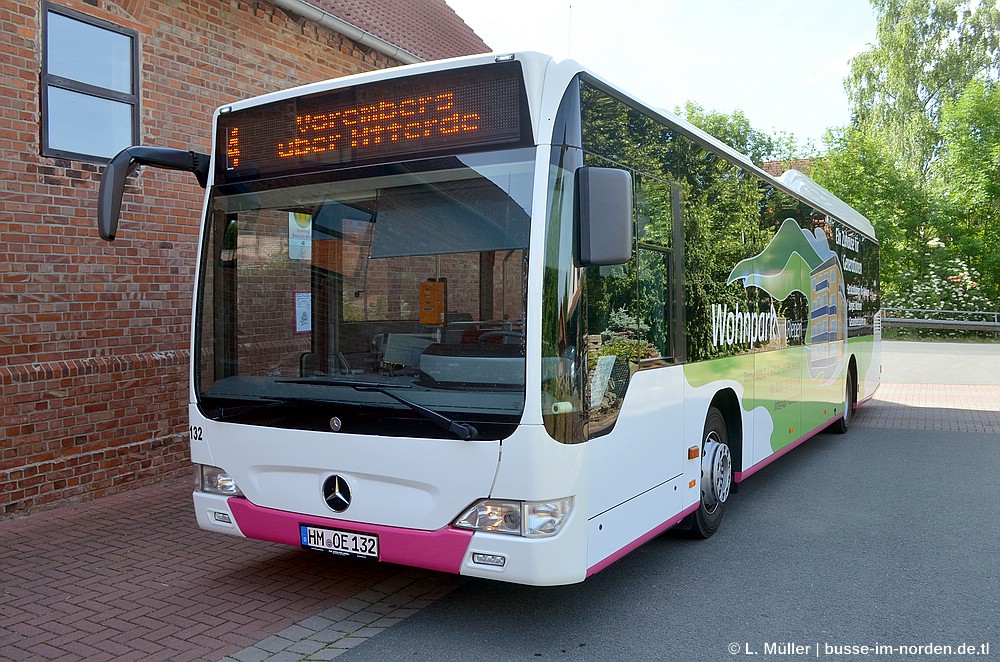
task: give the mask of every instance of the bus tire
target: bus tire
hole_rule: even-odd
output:
[[[729,447],[728,430],[725,419],[721,411],[713,406],[708,411],[704,428],[702,446],[701,498],[698,509],[689,517],[691,533],[693,537],[705,539],[711,537],[720,527],[725,511],[725,503],[729,496],[733,481],[733,468],[732,455]]]
[[[849,369],[847,375],[845,382],[845,393],[843,409],[843,415],[829,426],[830,431],[839,434],[845,434],[848,430],[852,421],[856,399],[853,374]]]

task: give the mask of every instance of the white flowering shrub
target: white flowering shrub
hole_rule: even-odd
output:
[[[912,269],[902,271],[899,282],[907,284],[907,290],[887,293],[886,307],[909,308],[932,310],[975,311],[988,311],[995,310],[994,304],[981,294],[978,272],[963,260],[958,258],[934,259],[938,255],[932,255],[925,272],[919,273]]]
[[[976,321],[992,321],[992,316],[974,315],[961,313],[988,312],[999,310],[997,304],[982,294],[979,273],[960,258],[947,257],[945,251],[931,244],[932,251],[925,254],[926,264],[922,271],[911,268],[902,271],[898,283],[905,284],[905,289],[901,288],[887,292],[882,304],[888,308],[918,309],[928,311],[960,311],[939,314],[902,312],[893,314],[913,318],[952,319]],[[987,339],[996,334],[989,334],[952,330],[914,329],[894,329],[890,337],[969,339],[974,340]]]

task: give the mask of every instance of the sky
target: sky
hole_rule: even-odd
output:
[[[741,109],[754,128],[771,134],[792,133],[801,145],[810,142],[824,152],[822,138],[828,128],[847,125],[850,118],[848,100],[843,84],[851,58],[875,43],[876,21],[869,0],[505,0],[499,3],[480,0],[445,0],[494,51],[537,50],[560,58],[571,57],[650,105],[672,110],[692,100],[707,110],[728,113]]]

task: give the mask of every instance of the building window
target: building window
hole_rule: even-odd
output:
[[[137,63],[138,33],[69,9],[45,5],[44,50],[42,69],[42,155],[106,162],[119,151],[138,142],[138,80]]]

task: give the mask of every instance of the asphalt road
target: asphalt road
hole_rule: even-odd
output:
[[[821,434],[742,484],[719,533],[707,541],[691,541],[674,532],[661,536],[580,585],[542,589],[469,579],[445,598],[337,658],[341,662],[377,660],[699,660],[836,658],[841,659],[957,659],[958,646],[969,645],[980,655],[989,644],[988,659],[1000,656],[1000,481],[1000,438],[991,434],[854,427],[847,436]],[[883,381],[898,383],[996,383],[1000,374],[1000,345],[957,348],[935,343],[885,343]],[[860,646],[887,647],[864,654]],[[952,649],[916,648],[939,645]]]
[[[915,384],[997,384],[1000,380],[1000,343],[960,343],[897,341],[882,341],[883,382]]]
[[[948,656],[917,657],[895,652],[897,646],[991,644],[990,657],[1000,655],[1000,580],[997,523],[1000,519],[1000,445],[995,435],[854,428],[846,437],[822,434],[744,483],[727,513],[721,532],[707,541],[692,541],[671,533],[656,539],[582,584],[553,588],[527,587],[472,580],[424,610],[338,658],[342,662],[365,660],[668,660],[721,660],[745,657],[747,649],[758,653],[753,659],[804,659],[837,645],[893,645],[895,659],[955,659]],[[778,642],[812,646],[804,655],[768,655],[766,645]],[[727,648],[735,643],[740,653],[732,656]],[[872,659],[849,654],[840,659]]]

